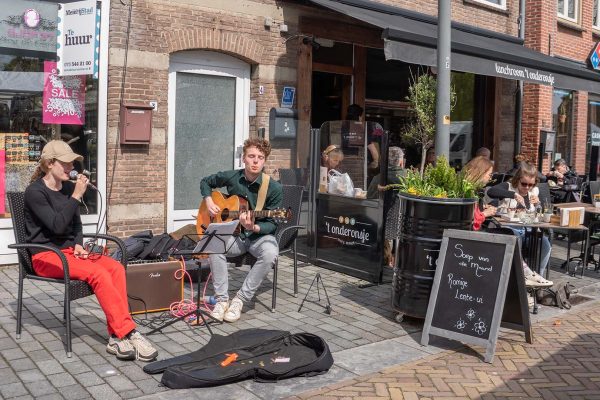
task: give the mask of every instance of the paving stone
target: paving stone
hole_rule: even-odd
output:
[[[83,385],[87,388],[97,385],[101,385],[105,383],[95,372],[89,371],[91,372],[86,372],[79,374],[74,375],[74,377],[79,383]]]
[[[41,381],[46,379],[45,376],[40,370],[36,369],[33,369],[29,370],[21,371],[17,372],[17,376],[24,382],[30,382]]]
[[[57,374],[54,374],[49,376],[48,378],[55,387],[62,391],[62,388],[73,385],[76,385],[77,383],[73,376],[65,372]]]
[[[78,384],[73,384],[75,385],[70,385],[60,388],[60,393],[66,398],[64,399],[72,400],[89,399],[91,396],[89,392],[82,386]]]
[[[103,400],[119,400],[120,396],[107,384],[103,384],[101,385],[87,387],[87,389],[90,393],[94,399]]]
[[[47,379],[37,381],[28,383],[27,384],[27,388],[31,395],[37,398],[37,397],[54,393],[57,393],[57,391],[51,384]]]
[[[6,399],[29,394],[25,386],[22,382],[14,382],[12,383],[7,383],[0,385],[0,397],[1,397]]]

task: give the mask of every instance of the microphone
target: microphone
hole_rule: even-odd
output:
[[[71,172],[70,170],[69,176],[70,180],[77,180],[79,174],[78,171],[74,170],[72,170]],[[98,189],[90,182],[89,181],[86,185],[92,189],[97,191]],[[91,175],[90,172],[84,169],[82,172],[82,174],[87,176],[88,177]]]

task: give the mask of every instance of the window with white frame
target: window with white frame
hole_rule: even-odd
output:
[[[600,22],[599,9],[599,5],[598,7],[599,0],[594,0],[593,7],[593,28],[600,30]]]
[[[506,9],[506,0],[473,0],[473,1],[491,6],[502,9]]]
[[[579,0],[557,0],[557,13],[559,17],[573,22],[578,22],[578,16]]]

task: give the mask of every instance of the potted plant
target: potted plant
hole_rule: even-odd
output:
[[[427,74],[422,74],[416,77],[411,73],[411,84],[409,87],[409,94],[406,99],[414,116],[406,126],[402,133],[403,140],[418,145],[421,149],[421,159],[420,174],[423,175],[424,171],[427,150],[434,144],[434,140],[436,129],[436,104],[437,82],[434,76]],[[456,93],[451,85],[450,102],[452,109],[456,102]]]
[[[388,189],[398,190],[396,198],[398,218],[398,263],[395,267],[392,289],[392,307],[399,313],[397,318],[398,322],[406,315],[418,318],[425,318],[436,268],[436,264],[444,229],[471,229],[479,187],[464,178],[463,174],[451,167],[445,157],[439,157],[435,165],[427,166],[422,176],[417,170],[408,171],[398,184],[388,185]]]

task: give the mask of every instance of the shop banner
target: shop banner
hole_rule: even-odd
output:
[[[97,55],[96,49],[98,24],[98,15],[96,7],[96,0],[88,0],[72,3],[59,3],[58,18],[57,39],[58,75],[62,76],[79,75],[90,75],[94,74]]]
[[[83,125],[85,121],[85,76],[74,76],[64,77],[58,76],[57,69],[57,62],[45,61],[44,66],[43,112],[43,123],[52,124],[62,124]]]
[[[53,3],[38,1],[18,0],[20,1],[3,1],[0,8],[0,47],[10,48],[22,50],[28,50],[51,53],[56,52],[56,30],[57,26],[56,21],[57,5]]]

